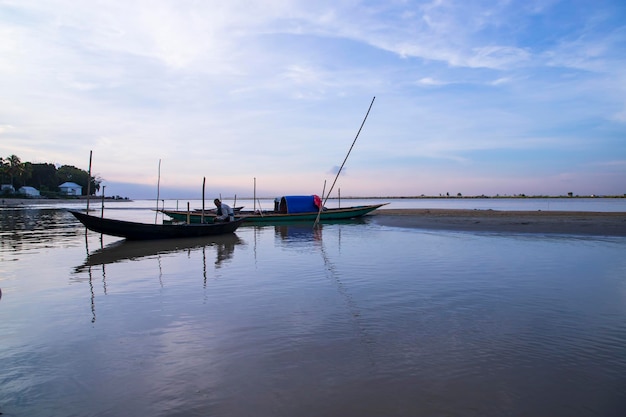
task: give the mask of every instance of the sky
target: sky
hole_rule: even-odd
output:
[[[201,198],[204,178],[207,198],[323,194],[347,196],[532,195],[626,195],[626,3],[622,0],[474,0],[369,0],[266,0],[262,1],[164,0],[0,0],[0,156],[18,155],[23,162],[72,165],[87,171],[92,151],[92,174],[102,181],[106,194],[136,198],[171,198]]]

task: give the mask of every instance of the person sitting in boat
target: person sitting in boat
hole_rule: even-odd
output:
[[[228,205],[222,202],[218,199],[214,199],[214,203],[217,208],[216,213],[215,222],[227,222],[234,221],[234,212],[232,208]]]

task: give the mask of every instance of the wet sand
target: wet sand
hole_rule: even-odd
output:
[[[447,209],[379,209],[372,213],[372,221],[383,226],[440,230],[525,233],[609,236],[626,236],[626,212],[578,212],[556,211],[507,211],[485,210]]]

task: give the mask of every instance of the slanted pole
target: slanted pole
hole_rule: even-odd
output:
[[[339,169],[334,181],[327,195],[323,205],[325,205],[326,201],[331,193],[338,178],[349,156],[351,151],[355,144],[369,114],[374,102],[375,98],[374,96],[369,107],[365,116],[358,131],[348,152],[342,164]]]
[[[322,203],[319,208],[318,214],[315,221],[313,226],[314,228],[318,225],[323,207],[324,207],[324,204]],[[322,201],[324,201],[326,200],[323,200],[325,191],[326,184],[326,180],[325,179],[322,195]]]

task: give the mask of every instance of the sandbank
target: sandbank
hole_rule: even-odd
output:
[[[609,236],[626,236],[626,212],[580,212],[558,211],[508,211],[486,210],[450,209],[379,209],[371,214],[371,221],[384,226],[440,230],[519,233]]]

